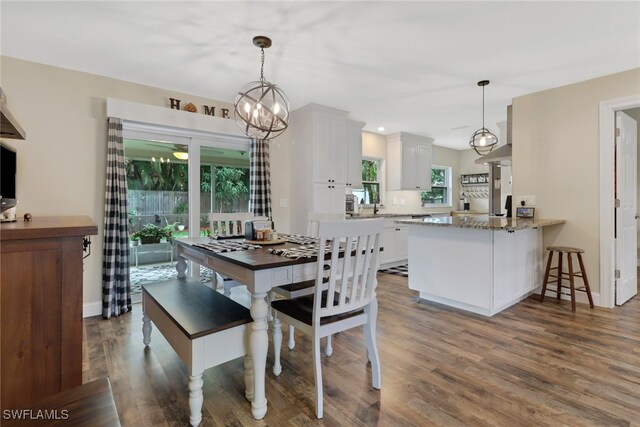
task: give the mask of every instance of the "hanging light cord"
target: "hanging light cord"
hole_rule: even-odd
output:
[[[260,77],[260,81],[263,82],[265,81],[264,74],[264,58],[265,60],[264,48],[261,48],[261,66]]]
[[[482,111],[482,127],[485,128],[485,108],[484,110],[485,103],[484,92],[485,86],[482,86],[482,102],[483,106]]]

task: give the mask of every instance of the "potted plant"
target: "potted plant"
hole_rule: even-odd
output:
[[[163,239],[168,240],[171,236],[171,232],[175,224],[168,225],[165,227],[159,227],[154,224],[146,224],[143,228],[132,235],[131,238],[135,237],[139,238],[142,244],[146,244],[159,243]]]
[[[130,237],[130,241],[132,246],[138,246],[139,242],[140,242],[140,238],[134,235],[133,235],[131,236]]]

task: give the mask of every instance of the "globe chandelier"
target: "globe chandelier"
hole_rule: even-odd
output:
[[[492,151],[498,143],[498,139],[496,135],[486,128],[484,122],[484,87],[490,84],[490,80],[481,80],[477,84],[482,87],[482,127],[473,133],[468,144],[480,155],[485,155]]]
[[[261,61],[260,80],[251,82],[242,87],[238,92],[234,104],[234,115],[236,122],[247,136],[263,140],[268,140],[276,137],[287,129],[289,122],[289,103],[285,94],[278,86],[267,81],[264,76],[264,49],[269,48],[273,42],[267,36],[255,36],[252,43],[261,49]]]

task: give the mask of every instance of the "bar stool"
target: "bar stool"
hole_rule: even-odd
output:
[[[540,300],[541,304],[543,302],[549,281],[549,277],[556,278],[557,289],[548,289],[557,293],[557,299],[560,300],[562,293],[562,288],[569,289],[571,293],[566,295],[570,295],[572,312],[576,312],[575,295],[575,290],[585,292],[586,291],[591,309],[594,305],[582,257],[583,250],[579,248],[554,246],[551,246],[547,248],[549,253]],[[580,268],[579,272],[574,272],[572,257],[576,253]],[[584,286],[580,288],[576,288],[574,282],[574,277],[578,277],[582,279]],[[563,272],[563,254],[567,254],[568,268],[568,272]],[[558,254],[558,265],[555,267],[551,267],[553,255],[556,251]],[[570,286],[562,285],[562,279],[568,279]],[[557,275],[550,274],[551,270],[557,270]]]

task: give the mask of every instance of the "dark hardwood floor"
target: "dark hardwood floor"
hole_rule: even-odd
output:
[[[490,319],[432,304],[416,302],[416,293],[407,290],[407,278],[379,274],[379,292],[378,343],[382,365],[382,390],[371,389],[362,331],[357,329],[334,336],[332,357],[323,356],[325,409],[323,421],[314,417],[311,342],[302,334],[296,334],[297,346],[290,352],[283,341],[282,374],[276,378],[271,371],[272,348],[269,355],[266,386],[268,413],[262,421],[252,419],[249,403],[244,399],[243,362],[239,359],[206,371],[204,377],[203,426],[501,426],[640,426],[640,297],[613,310],[578,305],[577,312],[572,313],[568,302],[548,299],[542,304],[532,297]],[[84,320],[83,382],[107,376],[111,381],[115,400],[123,426],[188,426],[188,376],[181,362],[156,329],[152,334],[151,348],[145,349],[142,342],[140,305],[135,305],[133,313],[107,321],[97,317]]]

